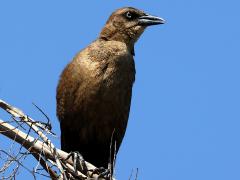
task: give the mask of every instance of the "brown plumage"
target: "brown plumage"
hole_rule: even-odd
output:
[[[70,64],[67,65],[62,74],[57,89],[57,114],[60,122],[61,130],[61,143],[62,149],[68,152],[73,151],[78,151],[83,155],[84,159],[92,163],[98,167],[106,167],[109,161],[111,138],[116,142],[116,150],[117,152],[124,136],[128,120],[133,85],[135,77],[134,52],[134,44],[147,26],[151,25],[164,23],[164,19],[148,15],[142,11],[128,7],[116,10],[110,17],[105,26],[100,34],[99,38],[77,54]]]

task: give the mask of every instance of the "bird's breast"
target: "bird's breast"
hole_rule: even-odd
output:
[[[127,86],[132,86],[135,78],[135,66],[133,57],[124,43],[113,41],[97,41],[87,48],[85,57],[88,57],[84,60],[81,60],[86,71],[90,71],[87,74],[88,78],[92,78],[96,80],[102,88],[106,87],[106,91],[109,90],[118,88],[123,89],[129,87]]]

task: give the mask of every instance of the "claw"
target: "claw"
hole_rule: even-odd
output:
[[[88,170],[87,166],[86,165],[85,161],[83,157],[78,151],[73,151],[75,152],[70,152],[66,159],[65,160],[65,161],[69,159],[70,158],[72,158],[74,170],[75,170],[75,172],[76,174],[78,170],[83,173],[86,174]]]
[[[109,169],[105,169],[105,171],[99,174],[98,178],[103,178],[110,179],[111,176],[110,171]]]
[[[110,171],[109,169],[106,169],[102,167],[99,168],[97,168],[91,171],[93,172],[90,174],[90,177],[93,177],[94,174],[97,174],[98,175],[97,179],[102,178],[109,180],[108,179],[110,180],[111,179],[110,176],[111,178]]]

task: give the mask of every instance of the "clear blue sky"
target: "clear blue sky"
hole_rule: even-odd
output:
[[[112,11],[123,6],[133,6],[144,10],[149,13],[163,17],[168,22],[164,25],[148,28],[136,45],[135,50],[136,54],[135,58],[137,74],[133,92],[131,111],[127,132],[119,153],[117,161],[117,177],[121,180],[128,178],[133,168],[139,168],[139,180],[155,179],[164,180],[240,180],[240,174],[240,69],[240,2],[236,0],[225,1],[221,0],[208,0],[194,1],[190,0],[132,1],[70,1],[44,0],[36,2],[24,0],[20,1],[0,1],[0,97],[10,103],[20,107],[34,117],[43,119],[31,104],[33,102],[42,107],[52,120],[55,133],[60,134],[56,113],[55,91],[59,76],[64,67],[76,53],[95,39]],[[60,147],[59,139],[53,141]],[[5,115],[0,110],[0,119]],[[29,177],[22,174],[20,177]],[[1,137],[1,142],[6,139]]]

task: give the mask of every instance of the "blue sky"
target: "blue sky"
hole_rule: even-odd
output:
[[[54,131],[60,135],[59,126],[56,116],[55,90],[61,71],[77,52],[93,41],[98,35],[112,11],[123,6],[131,6],[142,9],[151,14],[159,16],[167,20],[166,25],[149,27],[135,46],[136,80],[134,87],[131,110],[127,132],[119,153],[117,161],[117,179],[128,179],[132,169],[139,168],[139,180],[153,179],[174,180],[240,180],[240,97],[239,72],[240,60],[240,35],[239,10],[240,2],[236,0],[222,1],[224,0],[200,1],[185,0],[137,1],[70,1],[44,0],[36,2],[24,0],[20,1],[0,1],[0,98],[19,107],[35,118],[44,119],[33,106],[32,101],[40,106],[52,120]],[[32,177],[23,172],[19,177],[24,179]],[[54,143],[60,148],[59,139],[55,139]],[[5,118],[4,113],[0,110],[0,119]],[[1,142],[7,143],[5,138],[0,137]]]

